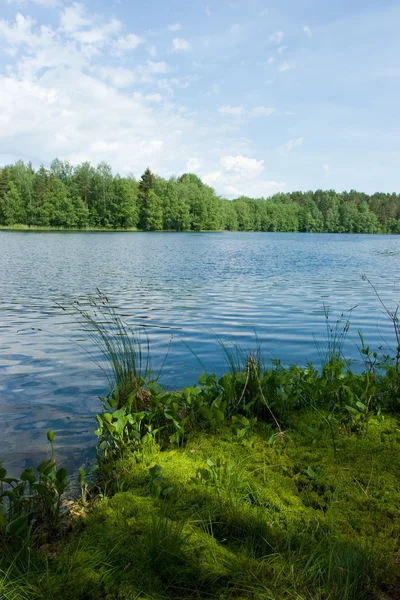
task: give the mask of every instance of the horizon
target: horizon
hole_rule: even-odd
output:
[[[283,6],[258,0],[221,1],[209,0],[189,7],[180,0],[173,0],[166,5],[150,0],[138,8],[123,0],[74,2],[66,0],[2,0],[0,15],[0,120],[1,128],[0,167],[21,160],[48,167],[55,156],[76,166],[86,160],[95,165],[104,161],[123,176],[132,173],[137,180],[146,168],[165,178],[187,172],[195,173],[222,197],[268,197],[280,192],[327,190],[392,193],[398,188],[399,130],[396,101],[400,90],[398,58],[400,47],[396,26],[400,13],[399,3],[354,0],[350,7],[342,0],[333,5],[312,0],[300,6],[289,0]]]

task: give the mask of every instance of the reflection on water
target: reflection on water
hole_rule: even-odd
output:
[[[333,320],[354,306],[346,349],[348,355],[358,361],[357,332],[361,328],[368,344],[378,346],[391,338],[390,322],[384,317],[372,290],[359,275],[366,273],[391,307],[399,300],[400,237],[320,234],[236,233],[177,234],[167,233],[69,233],[0,232],[2,267],[0,271],[0,421],[1,458],[15,469],[42,457],[46,445],[45,429],[55,429],[59,453],[70,464],[80,464],[94,438],[94,414],[99,408],[98,396],[106,391],[107,384],[101,372],[90,359],[86,351],[92,351],[75,322],[61,309],[76,300],[83,301],[98,288],[107,294],[115,307],[128,323],[144,325],[151,342],[154,366],[159,366],[171,343],[164,379],[165,385],[181,385],[193,382],[201,370],[199,362],[204,362],[211,371],[223,372],[224,361],[216,339],[235,340],[248,347],[253,345],[256,331],[266,358],[278,357],[287,362],[320,361],[316,345],[324,340],[323,305],[329,306]]]

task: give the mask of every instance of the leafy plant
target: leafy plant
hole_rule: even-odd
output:
[[[174,489],[172,486],[164,486],[165,479],[162,473],[162,467],[157,464],[150,468],[151,481],[151,485],[154,492],[157,497],[161,496],[165,498],[169,497],[173,493]]]
[[[68,474],[64,468],[58,468],[55,461],[53,444],[54,434],[51,430],[46,434],[51,446],[51,458],[44,461],[36,467],[36,471],[32,468],[25,468],[19,478],[7,477],[7,472],[0,462],[0,535],[4,539],[17,537],[23,535],[29,540],[33,530],[39,528],[54,531],[59,524],[61,499],[68,484]]]

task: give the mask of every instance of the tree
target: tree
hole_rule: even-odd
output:
[[[24,213],[20,195],[16,186],[13,182],[10,182],[8,191],[4,195],[0,196],[0,223],[6,225],[20,224],[24,222]]]
[[[0,175],[0,198],[4,198],[6,194],[9,190],[10,188],[11,180],[10,176],[9,169],[8,167],[5,167],[1,170]]]
[[[146,231],[151,231],[162,230],[163,224],[162,199],[154,192],[151,188],[148,194],[146,208],[143,215],[143,229]]]
[[[86,207],[89,208],[89,200],[91,189],[91,187],[94,175],[94,170],[90,163],[84,162],[75,169],[74,176],[74,180],[78,188],[81,197]]]
[[[138,183],[130,176],[113,175],[110,165],[102,161],[95,169],[88,161],[74,168],[68,161],[52,160],[49,171],[42,165],[36,172],[30,163],[20,161],[0,168],[0,224],[20,224],[83,228],[87,227],[126,228],[138,227],[144,230],[195,230],[284,231],[370,233],[400,233],[400,194],[376,193],[370,196],[355,190],[339,193],[332,190],[301,191],[276,194],[268,198],[253,198],[242,196],[232,201],[221,198],[194,173],[186,173],[178,178],[165,179],[155,175],[147,168]]]
[[[248,231],[253,229],[254,227],[252,220],[251,212],[248,204],[242,197],[234,201],[234,207],[236,211],[237,217],[238,229],[241,231]]]
[[[113,195],[114,201],[112,209],[112,218],[113,226],[117,228],[129,228],[136,227],[138,220],[137,191],[137,183],[131,179],[123,179],[117,176],[114,180],[114,193]]]
[[[167,183],[164,193],[163,224],[163,228],[166,230],[181,231],[190,229],[190,217],[189,206],[185,199],[178,195],[179,188],[177,183],[174,179],[170,179]]]
[[[140,229],[147,230],[147,220],[150,215],[149,205],[150,199],[150,192],[154,190],[155,184],[155,177],[148,167],[143,174],[139,182],[138,191],[139,226]]]

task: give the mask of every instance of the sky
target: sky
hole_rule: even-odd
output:
[[[161,0],[0,0],[0,166],[20,159],[48,167],[55,156],[75,164],[88,160],[95,165],[106,160],[116,173],[140,176],[146,167],[164,177],[194,172],[227,199],[243,195],[260,197],[283,191],[318,189],[356,189],[370,193],[399,191],[400,143],[400,1],[370,0]]]

